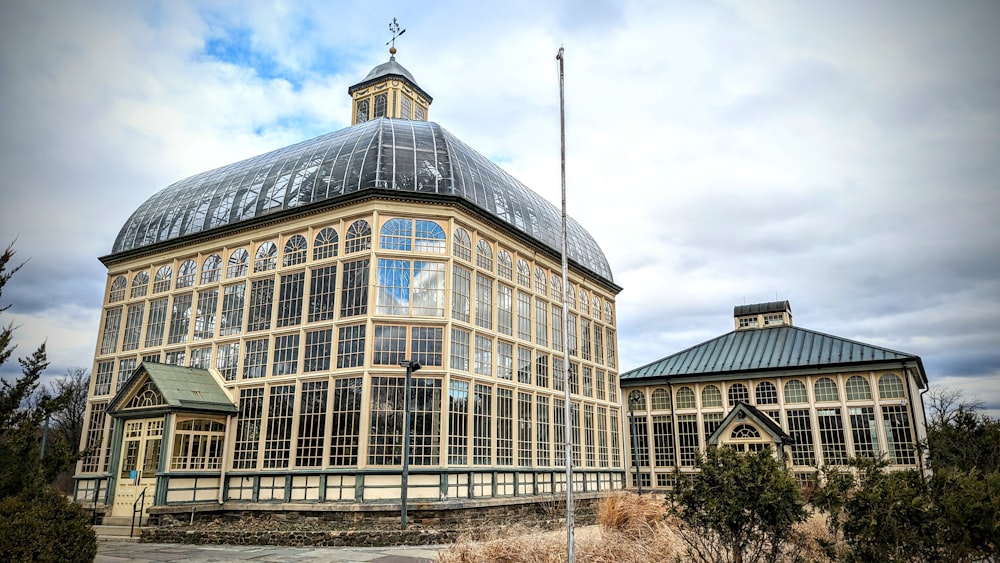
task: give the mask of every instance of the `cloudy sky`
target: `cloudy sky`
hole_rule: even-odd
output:
[[[963,390],[1000,415],[1000,33],[1000,2],[702,2],[578,1],[304,2],[5,1],[0,6],[0,243],[15,240],[19,258],[30,260],[3,293],[23,354],[47,338],[54,376],[73,366],[91,367],[106,271],[96,258],[109,252],[119,228],[137,206],[164,186],[187,176],[349,125],[347,88],[387,58],[388,22],[395,16],[408,31],[399,41],[397,59],[435,99],[429,116],[556,204],[559,200],[557,48],[566,48],[569,212],[593,233],[606,253],[623,292],[618,297],[621,366],[628,370],[731,330],[733,305],[788,298],[799,326],[921,355],[932,382]]]

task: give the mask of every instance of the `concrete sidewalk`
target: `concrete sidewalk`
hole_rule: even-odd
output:
[[[350,547],[301,547],[200,545],[149,543],[99,542],[96,563],[126,563],[176,561],[188,563],[198,563],[242,561],[261,562],[362,562],[387,563],[427,563],[435,561],[439,552],[449,546]]]

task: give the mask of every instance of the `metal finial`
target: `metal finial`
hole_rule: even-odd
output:
[[[391,40],[385,44],[391,46],[389,51],[391,56],[395,54],[396,50],[394,44],[395,40],[400,36],[404,34],[406,30],[405,28],[401,29],[400,25],[398,23],[396,18],[394,17],[392,21],[389,25],[389,30],[392,34]]]

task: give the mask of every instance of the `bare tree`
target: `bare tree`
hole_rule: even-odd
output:
[[[45,386],[45,393],[53,397],[67,397],[65,407],[51,414],[52,432],[54,438],[64,441],[71,449],[76,450],[79,446],[83,430],[90,378],[89,369],[77,366],[68,368],[65,375],[56,379]]]
[[[931,387],[927,393],[927,408],[930,413],[930,423],[935,424],[951,424],[959,411],[978,411],[982,409],[982,401],[965,399],[962,390],[943,386],[936,385]]]

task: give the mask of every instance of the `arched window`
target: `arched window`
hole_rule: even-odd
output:
[[[322,260],[338,256],[338,250],[339,236],[336,230],[331,227],[326,227],[318,232],[314,240],[313,251],[313,260]]]
[[[356,123],[361,123],[369,121],[369,99],[357,100],[356,113]]]
[[[595,294],[592,299],[592,311],[593,315],[596,319],[600,320],[601,316],[601,302],[600,298]]]
[[[156,293],[166,291],[170,289],[172,277],[172,268],[168,265],[164,265],[159,268],[154,277],[153,292]]]
[[[453,240],[453,252],[454,256],[471,263],[472,256],[471,243],[471,239],[467,231],[460,227],[454,229]]]
[[[110,287],[109,296],[109,302],[124,301],[127,285],[127,279],[123,274],[114,279]]]
[[[178,272],[178,276],[176,282],[176,288],[179,289],[193,286],[195,282],[197,268],[194,260],[189,259],[184,261],[180,266]]]
[[[872,400],[871,387],[867,380],[863,376],[854,375],[849,378],[845,384],[847,400]]]
[[[501,249],[497,254],[497,273],[505,279],[510,280],[512,279],[513,269],[512,259],[509,253],[505,250]]]
[[[651,398],[652,410],[670,410],[671,406],[670,396],[667,390],[663,388],[656,388],[653,392]]]
[[[702,388],[701,396],[702,400],[702,407],[722,407],[722,399],[721,390],[716,385],[707,385]]]
[[[219,281],[221,272],[222,260],[218,254],[212,254],[205,259],[203,266],[201,277],[201,283],[204,284],[211,283]]]
[[[778,395],[776,387],[770,382],[764,381],[765,382],[758,383],[755,390],[756,405],[769,405],[778,403]]]
[[[249,259],[249,254],[246,249],[241,248],[233,251],[229,259],[227,269],[227,279],[244,276],[248,273]]]
[[[371,228],[368,222],[362,219],[354,222],[348,227],[345,239],[345,254],[348,254],[357,252],[370,250],[371,246]]]
[[[816,381],[814,385],[814,390],[815,400],[818,402],[822,402],[835,401],[839,400],[839,394],[836,383],[831,378],[823,377]]]
[[[149,275],[147,271],[142,271],[135,274],[132,284],[131,293],[131,298],[138,298],[143,297],[147,294],[149,281]]]
[[[490,244],[485,239],[481,239],[477,242],[476,251],[476,262],[477,266],[484,269],[492,272],[493,268],[493,256]]]
[[[628,400],[628,407],[632,410],[645,411],[646,409],[645,394],[640,390],[634,390],[629,393]]]
[[[536,268],[534,276],[535,276],[535,291],[543,296],[547,294],[547,276],[545,271],[540,268]]]
[[[561,303],[563,298],[562,281],[560,277],[552,274],[550,281],[551,289],[551,293],[552,299],[556,301]]]
[[[808,401],[806,388],[802,381],[798,380],[791,380],[785,383],[784,389],[785,403],[804,403]]]
[[[446,253],[446,237],[444,229],[436,222],[428,220],[423,220],[417,219],[416,224],[414,249],[418,252],[441,254]]]
[[[384,117],[386,114],[387,102],[387,93],[380,93],[375,96],[374,101],[374,110],[373,117],[375,118]]]
[[[882,375],[879,379],[878,383],[879,395],[880,399],[905,398],[905,391],[901,379],[895,374],[888,373]]]
[[[614,324],[613,315],[613,311],[612,306],[610,302],[605,302],[604,309],[604,318],[605,322],[610,324]]]
[[[758,439],[761,437],[759,431],[754,427],[748,424],[740,424],[733,429],[731,433],[731,439]]]
[[[530,288],[531,278],[531,271],[529,266],[525,260],[519,259],[517,266],[517,270],[518,284],[523,287]]]
[[[589,296],[586,291],[581,289],[579,293],[579,308],[582,315],[589,315],[590,311],[590,307]]]
[[[570,308],[576,309],[577,303],[576,292],[574,286],[570,284],[567,288],[567,301]]]
[[[385,222],[380,231],[379,245],[381,249],[407,251],[411,251],[412,226],[412,220],[401,218],[394,218]]]
[[[282,264],[286,267],[301,264],[305,262],[307,258],[307,241],[301,234],[295,234],[287,240],[283,250]]]
[[[696,404],[696,399],[695,394],[692,388],[687,386],[685,386],[678,389],[676,393],[676,404],[678,409],[695,408]]]
[[[256,253],[254,263],[254,272],[266,271],[275,269],[277,265],[277,247],[273,242],[269,241],[259,245]]]
[[[749,393],[747,387],[739,382],[734,384],[730,385],[727,393],[729,406],[731,407],[735,406],[740,402],[749,402]]]

